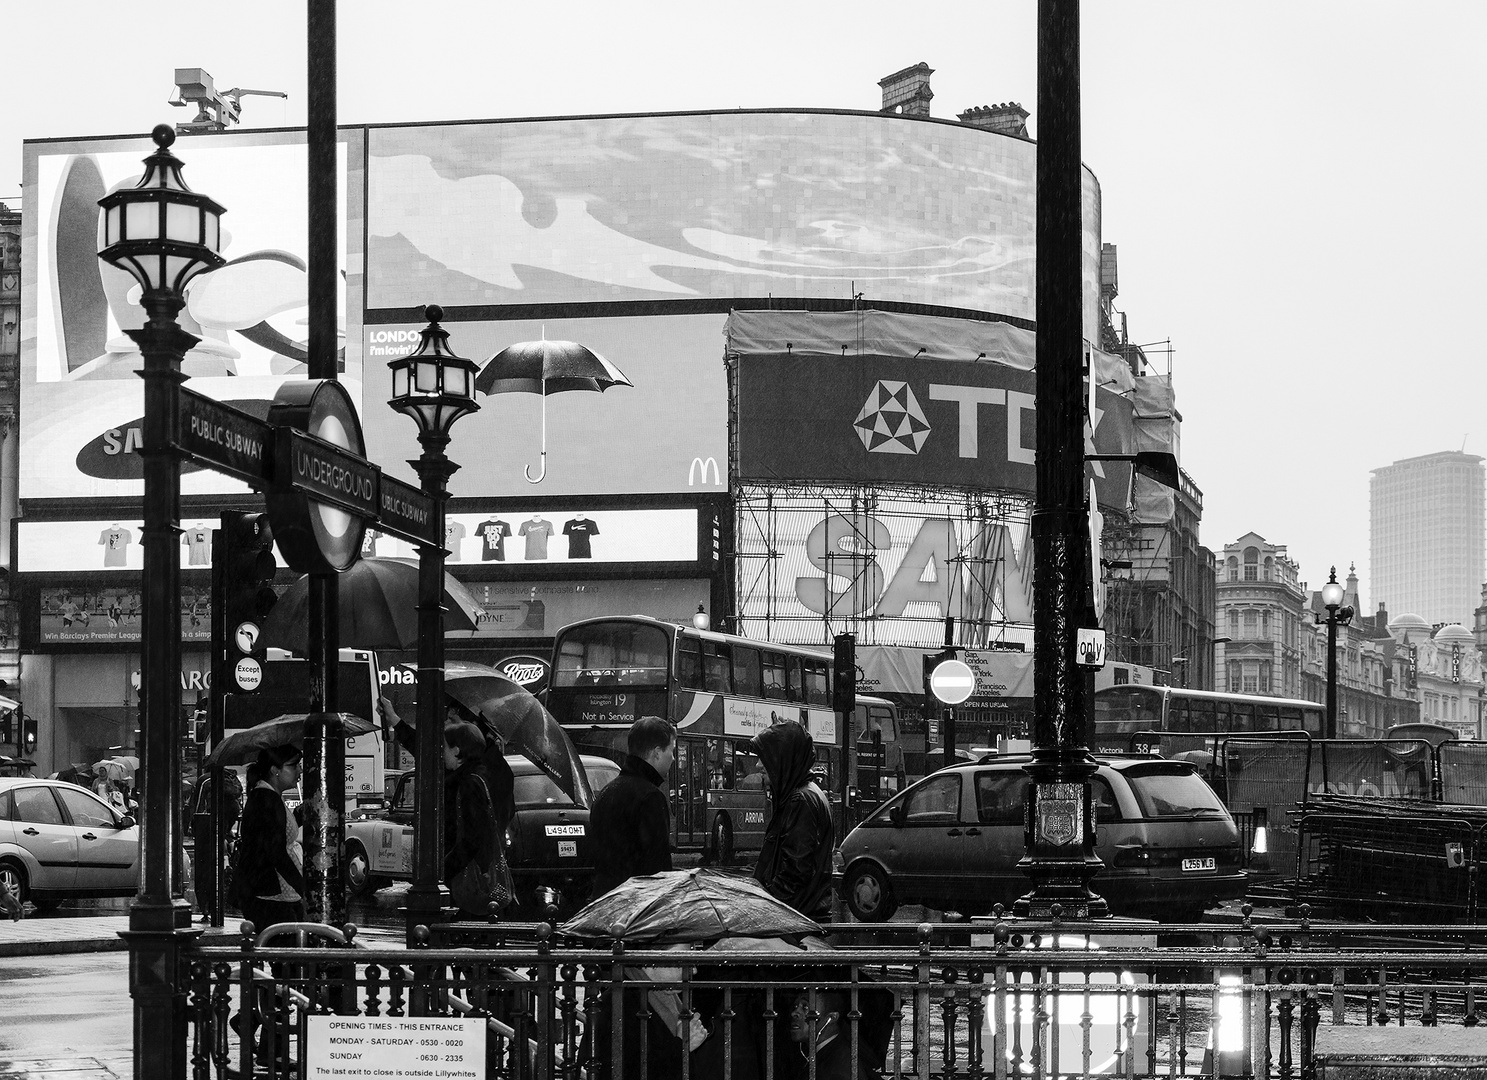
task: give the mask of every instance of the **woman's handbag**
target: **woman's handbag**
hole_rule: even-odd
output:
[[[462,911],[486,914],[494,903],[498,912],[509,906],[514,898],[514,885],[502,847],[504,838],[497,836],[490,868],[482,868],[476,860],[472,860],[460,869],[449,884],[452,899]],[[484,780],[480,779],[481,785],[485,787]],[[487,789],[488,802],[490,797]]]

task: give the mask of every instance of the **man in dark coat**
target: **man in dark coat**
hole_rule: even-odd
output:
[[[830,919],[833,830],[830,805],[825,793],[811,780],[810,771],[814,761],[814,746],[807,730],[795,720],[775,724],[752,739],[749,745],[760,761],[767,776],[774,809],[766,830],[754,875],[767,891],[808,917],[819,920]]]
[[[638,719],[628,732],[627,755],[619,775],[600,792],[590,810],[590,848],[595,854],[594,898],[605,894],[629,878],[672,870],[670,808],[665,788],[675,755],[675,731],[664,718],[651,716]]]

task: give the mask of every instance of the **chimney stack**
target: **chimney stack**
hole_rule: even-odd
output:
[[[934,69],[921,62],[879,80],[882,96],[881,112],[899,115],[928,117],[930,113],[930,102],[933,96],[928,80]]]
[[[959,114],[958,118],[962,123],[1002,134],[1024,139],[1029,139],[1025,120],[1031,115],[1016,102],[1009,102],[993,106],[982,106],[973,108]]]

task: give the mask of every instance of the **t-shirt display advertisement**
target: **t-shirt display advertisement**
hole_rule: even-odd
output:
[[[25,144],[24,151],[24,279],[20,376],[24,424],[20,447],[20,498],[137,497],[143,493],[141,444],[143,409],[140,352],[125,331],[144,325],[135,279],[98,259],[98,201],[104,194],[137,184],[153,142],[135,138]],[[221,219],[224,265],[191,281],[177,322],[201,341],[187,353],[182,366],[191,390],[262,418],[283,382],[307,377],[307,195],[304,183],[284,183],[284,178],[306,175],[304,132],[235,132],[229,136],[199,135],[175,143],[187,185],[227,208]],[[345,336],[340,375],[355,399],[361,399],[361,229],[363,134],[343,131],[337,172],[341,213],[338,317]],[[246,492],[238,481],[187,462],[182,467],[183,495]]]
[[[477,375],[478,411],[461,419],[453,429],[447,454],[463,467],[449,481],[454,497],[498,497],[723,492],[727,484],[727,395],[722,314],[498,322],[443,322],[452,350],[486,368],[500,350],[523,341],[573,342],[599,354],[633,383],[596,391],[482,393]],[[566,558],[598,558],[613,538],[570,516],[549,519],[550,528],[504,516],[511,533],[481,533],[482,557],[496,561]],[[417,479],[404,462],[419,455],[415,424],[390,409],[369,408],[362,419],[369,457],[411,484]],[[411,352],[424,324],[369,324],[366,330],[367,402],[385,401],[392,396],[388,361]],[[484,519],[470,521],[460,543],[470,545]]]
[[[140,519],[45,521],[24,520],[17,523],[16,561],[18,570],[24,573],[44,573],[141,570],[144,566],[143,523]],[[181,520],[182,530],[178,562],[182,569],[210,570],[212,561],[213,534],[220,524],[217,518],[197,519],[188,517]],[[275,547],[275,556],[280,565],[284,565]]]
[[[448,563],[469,566],[500,564],[568,564],[585,565],[643,563],[690,563],[699,560],[699,514],[695,508],[623,510],[545,509],[530,512],[519,508],[512,511],[449,514],[446,518],[445,539]],[[405,541],[379,533],[364,554],[386,557],[417,558],[417,548]]]

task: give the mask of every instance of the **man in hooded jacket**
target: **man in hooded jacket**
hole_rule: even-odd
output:
[[[767,775],[774,811],[766,830],[754,875],[769,893],[809,917],[821,921],[830,917],[833,828],[829,800],[809,774],[815,759],[814,743],[804,726],[793,720],[774,725],[754,737],[750,744]]]

